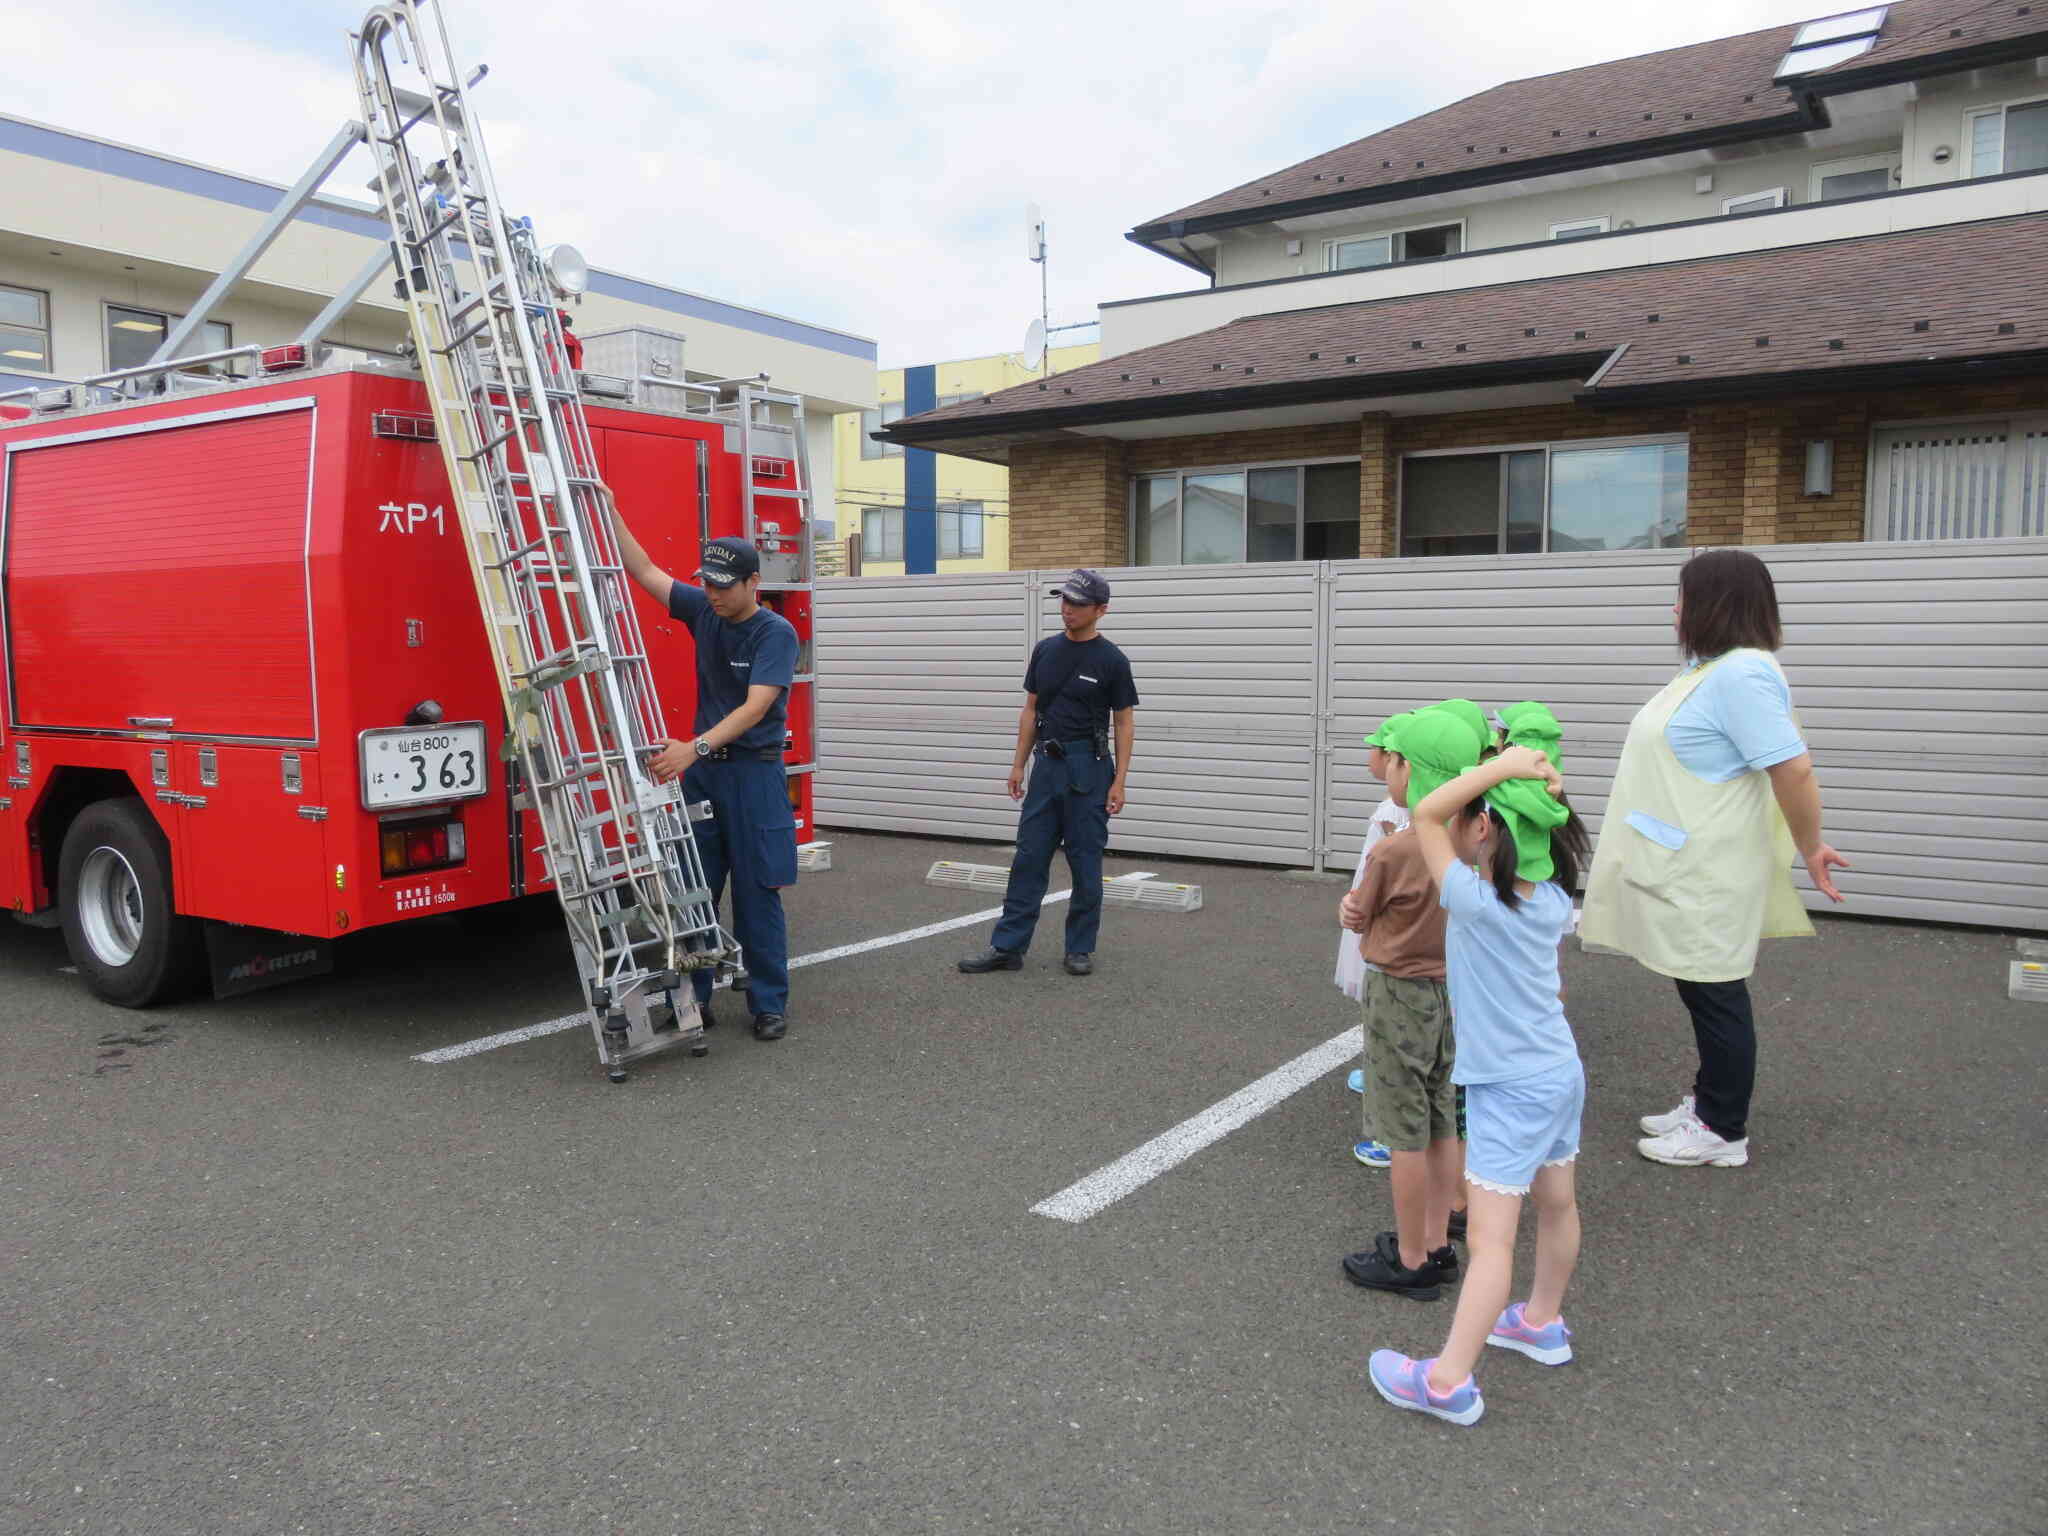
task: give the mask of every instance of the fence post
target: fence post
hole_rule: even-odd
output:
[[[1310,780],[1311,802],[1309,852],[1309,866],[1319,871],[1324,867],[1329,850],[1329,808],[1333,791],[1331,768],[1335,746],[1331,738],[1334,690],[1332,675],[1334,604],[1332,596],[1335,578],[1330,561],[1316,562],[1314,580],[1314,631],[1312,719],[1313,723]]]

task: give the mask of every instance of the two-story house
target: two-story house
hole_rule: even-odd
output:
[[[1202,276],[1201,288],[1103,305],[1101,363],[884,425],[885,440],[1008,464],[1014,565],[1172,564],[2048,534],[2048,0],[1903,0],[1885,5],[1503,85],[1139,224],[1126,237]]]

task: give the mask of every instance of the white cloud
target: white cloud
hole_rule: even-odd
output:
[[[476,100],[505,194],[553,239],[574,240],[605,266],[879,339],[885,364],[966,356],[1012,347],[1038,306],[1039,273],[1023,259],[1023,204],[1039,201],[1049,221],[1053,323],[1091,318],[1096,301],[1195,286],[1200,278],[1122,240],[1131,225],[1498,82],[1801,19],[1826,8],[1790,0],[1738,0],[1707,16],[1605,0],[1533,13],[1512,0],[1455,6],[1181,0],[1043,0],[1028,8],[890,0],[859,10],[807,0],[716,6],[696,0],[450,0],[450,24],[465,58],[492,66]],[[12,72],[9,111],[273,180],[292,181],[355,103],[344,33],[363,13],[345,0],[241,1],[195,8],[141,0],[82,0],[48,8],[9,7],[8,53],[38,66]],[[337,178],[337,191],[361,196],[367,162]]]

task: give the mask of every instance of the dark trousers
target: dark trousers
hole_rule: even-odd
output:
[[[719,903],[730,875],[733,935],[739,940],[749,978],[748,999],[751,1014],[786,1014],[788,999],[787,928],[779,888],[796,883],[795,825],[782,766],[779,762],[733,760],[693,764],[685,775],[685,795],[690,801],[710,800],[714,811],[713,819],[691,823],[715,908]],[[692,975],[693,990],[701,1003],[711,998],[711,972],[699,970]]]
[[[1710,1130],[1730,1141],[1745,1138],[1756,1064],[1756,1042],[1753,1016],[1747,981],[1703,982],[1677,980],[1676,987],[1691,1016],[1699,1054],[1699,1068],[1694,1082],[1695,1114]]]
[[[990,941],[1000,951],[1023,953],[1029,947],[1041,909],[1055,848],[1064,847],[1072,878],[1072,892],[1065,930],[1066,953],[1093,953],[1098,939],[1102,898],[1102,856],[1108,833],[1107,795],[1114,770],[1111,760],[1094,758],[1091,743],[1063,743],[1067,754],[1063,759],[1036,752],[1023,805],[1003,912]]]

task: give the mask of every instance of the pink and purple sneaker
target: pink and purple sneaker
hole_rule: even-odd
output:
[[[1476,1422],[1484,1412],[1484,1401],[1472,1376],[1447,1393],[1438,1393],[1428,1386],[1428,1373],[1435,1359],[1416,1360],[1391,1349],[1376,1350],[1369,1359],[1369,1377],[1381,1397],[1398,1408],[1418,1411],[1466,1427]]]
[[[1545,1365],[1562,1365],[1573,1358],[1570,1342],[1571,1332],[1560,1317],[1540,1329],[1529,1324],[1524,1319],[1525,1303],[1513,1303],[1501,1314],[1486,1340],[1487,1344],[1519,1352]]]

